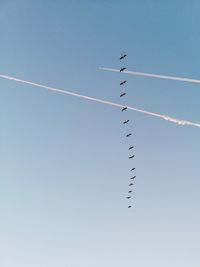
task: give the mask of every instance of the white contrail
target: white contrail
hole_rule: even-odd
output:
[[[140,72],[124,70],[123,73],[129,74],[131,75],[147,77],[162,79],[173,80],[186,82],[191,83],[199,83],[200,85],[200,80],[196,79],[192,79],[183,77],[170,76],[164,75],[155,74]],[[110,68],[100,67],[99,69],[107,71],[117,72],[121,71],[118,69]]]
[[[0,74],[0,78],[11,80],[18,82],[35,86],[46,89],[52,91],[60,93],[77,97],[93,101],[108,105],[109,105],[122,108],[125,106],[120,104],[119,104],[105,100],[100,99],[83,95],[77,93],[69,92],[71,91],[66,91],[61,89],[48,86],[32,82],[9,76]],[[148,115],[156,117],[161,118],[163,119],[179,125],[187,125],[191,126],[200,127],[200,124],[184,120],[180,120],[175,118],[164,115],[159,114],[147,111],[132,107],[127,106],[127,109],[142,113]]]

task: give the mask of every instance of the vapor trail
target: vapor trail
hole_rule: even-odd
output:
[[[147,77],[162,79],[171,80],[181,81],[191,83],[198,83],[199,85],[200,81],[200,80],[196,79],[192,79],[183,77],[170,76],[164,75],[155,74],[140,72],[124,70],[123,73],[129,74],[131,75]],[[99,69],[107,71],[118,72],[120,71],[118,69],[110,68],[100,67]]]
[[[119,104],[105,100],[100,99],[83,95],[77,93],[69,92],[71,91],[66,91],[61,89],[48,86],[32,82],[9,76],[4,75],[0,74],[0,78],[11,80],[21,83],[27,84],[42,88],[51,91],[60,93],[77,97],[93,101],[104,104],[116,107],[124,108],[124,105]],[[179,125],[187,125],[191,126],[200,127],[200,124],[184,120],[181,120],[164,115],[159,114],[151,112],[136,108],[127,106],[127,109],[142,113],[148,115],[156,117],[161,118],[163,119]]]

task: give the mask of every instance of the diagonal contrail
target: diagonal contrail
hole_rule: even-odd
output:
[[[148,73],[132,71],[124,70],[123,73],[129,74],[131,75],[147,77],[162,79],[171,80],[181,81],[191,83],[199,83],[200,85],[200,80],[196,79],[193,79],[182,77],[171,76],[163,75]],[[113,68],[100,67],[99,69],[102,70],[107,71],[118,72],[121,70]]]
[[[125,106],[123,105],[105,100],[100,99],[83,95],[77,93],[69,92],[71,91],[66,91],[61,89],[48,86],[32,82],[9,76],[0,74],[0,78],[11,80],[22,83],[31,85],[45,89],[47,89],[47,90],[60,93],[77,97],[84,99],[85,99],[112,106],[123,108]],[[161,118],[163,119],[179,125],[187,125],[191,126],[200,127],[200,124],[184,120],[180,120],[175,118],[164,115],[159,114],[151,112],[136,108],[127,106],[127,109],[132,110],[136,112],[142,113],[148,115],[156,117]]]

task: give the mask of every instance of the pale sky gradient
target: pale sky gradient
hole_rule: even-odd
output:
[[[199,267],[200,257],[199,252],[200,226],[199,205],[200,176],[199,171],[200,145],[199,139],[200,131],[197,127],[183,127],[141,114],[126,111],[131,122],[128,129],[134,133],[131,143],[136,146],[136,157],[134,161],[137,177],[131,209],[127,209],[126,194],[131,165],[127,157],[127,148],[129,144],[124,137],[126,132],[121,125],[125,115],[115,108],[37,89],[29,85],[25,85],[5,80],[0,80],[0,183],[0,210],[1,214],[0,267],[120,267],[124,266],[151,267]],[[17,77],[59,88],[73,89],[82,94],[119,103],[119,82],[122,78],[121,74],[99,71],[99,65],[114,68],[122,67],[118,59],[122,52],[129,54],[126,62],[128,70],[200,79],[200,32],[199,1],[167,1],[147,0],[141,1],[95,0],[55,1],[8,0],[0,2],[0,73]],[[191,121],[200,122],[200,86],[196,84],[187,84],[183,82],[153,79],[127,75],[127,105]]]

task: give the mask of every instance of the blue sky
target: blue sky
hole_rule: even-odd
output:
[[[126,116],[131,120],[130,129],[135,132],[131,141],[136,146],[136,156],[134,160],[137,178],[131,210],[127,209],[126,194],[131,165],[127,158],[127,141],[124,137],[126,131],[122,126],[123,114],[116,108],[53,93],[34,87],[0,79],[0,182],[0,207],[1,215],[0,266],[5,267],[54,267],[85,267],[119,267],[127,265],[141,267],[151,266],[156,267],[199,266],[199,223],[199,158],[200,154],[199,129],[194,127],[182,127],[165,121],[129,111]],[[199,1],[158,1],[154,0],[138,1],[90,1],[52,1],[8,0],[0,2],[0,73],[92,96],[119,102],[119,81],[125,77],[128,81],[126,103],[135,107],[183,119],[199,122],[199,104],[200,90],[199,85],[122,75],[97,70],[99,66],[120,68],[118,57],[125,51],[128,55],[126,62],[127,68],[131,70],[195,78],[200,78],[200,66]]]

